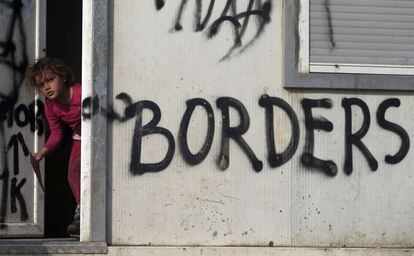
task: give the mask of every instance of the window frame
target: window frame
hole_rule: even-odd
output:
[[[372,67],[365,66],[356,73],[340,73],[339,69],[349,72],[356,72],[358,68],[352,65],[341,65],[339,68],[334,65],[329,66],[323,65],[319,65],[312,67],[309,63],[309,0],[284,0],[284,83],[284,87],[295,89],[303,88],[324,89],[358,89],[381,90],[404,90],[409,91],[414,90],[414,76],[397,74],[391,70],[386,74],[372,74]],[[308,13],[308,15],[300,15],[300,13]],[[379,66],[376,68],[382,68],[384,71],[384,67]],[[326,70],[332,72],[327,74]]]

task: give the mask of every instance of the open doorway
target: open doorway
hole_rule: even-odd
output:
[[[75,202],[70,192],[67,180],[67,169],[70,144],[66,143],[62,149],[40,163],[45,164],[46,194],[42,190],[38,174],[30,163],[29,153],[38,151],[43,144],[45,133],[43,114],[44,106],[33,88],[24,88],[25,70],[29,64],[45,55],[61,59],[73,68],[79,82],[82,72],[82,98],[101,97],[100,105],[106,107],[106,79],[96,80],[97,74],[106,74],[108,41],[107,2],[99,0],[87,1],[75,0],[71,1],[59,0],[48,1],[38,0],[11,0],[0,2],[0,123],[0,145],[2,153],[0,157],[0,254],[7,254],[32,248],[37,252],[51,253],[62,252],[62,246],[72,253],[74,247],[80,251],[106,252],[106,181],[106,120],[101,114],[82,120],[83,129],[81,150],[83,159],[81,163],[82,173],[82,204],[80,242],[68,241],[66,231],[67,226],[73,218]],[[96,130],[92,129],[92,125],[100,125],[103,129]],[[94,50],[95,45],[101,46],[99,54]],[[96,94],[95,88],[99,88],[100,95]],[[53,239],[36,239],[45,236]],[[33,243],[28,246],[29,239]]]
[[[47,1],[46,34],[46,55],[52,57],[61,59],[73,69],[75,76],[75,81],[81,81],[82,47],[82,0],[74,0],[70,1],[62,0],[54,0],[52,1]],[[54,238],[67,237],[66,228],[72,221],[75,208],[75,202],[70,189],[67,179],[67,174],[69,158],[71,150],[71,136],[69,130],[61,147],[45,158],[45,237]]]

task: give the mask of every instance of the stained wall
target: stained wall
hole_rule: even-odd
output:
[[[414,105],[410,93],[389,91],[327,90],[308,89],[291,91],[284,88],[283,77],[283,14],[283,0],[265,1],[147,1],[119,0],[111,2],[109,81],[109,130],[108,243],[112,245],[211,245],[286,246],[409,247],[414,244],[413,219],[414,213],[412,175],[413,153],[408,146],[414,130],[414,122],[411,116]],[[382,118],[398,125],[407,133],[384,129]],[[356,147],[351,141],[359,129],[364,147]],[[398,153],[393,164],[385,156]],[[384,105],[390,102],[401,102],[397,108]],[[281,155],[272,157],[272,146]],[[312,156],[329,162],[310,161]]]

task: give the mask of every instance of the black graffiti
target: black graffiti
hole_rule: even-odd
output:
[[[165,3],[165,1],[163,0],[155,0],[155,4],[157,9],[158,10],[162,9]]]
[[[0,180],[2,180],[1,200],[0,203],[0,229],[3,229],[7,227],[7,226],[3,224],[5,223],[7,215],[7,203],[8,197],[9,177],[9,169],[8,171],[7,166],[6,164],[1,175],[0,176]]]
[[[179,4],[179,8],[176,20],[174,25],[174,29],[177,31],[183,30],[182,29],[182,25],[180,23],[181,17],[183,13],[184,7],[185,7],[188,0],[182,0],[180,6]]]
[[[271,19],[270,16],[272,9],[272,1],[268,0],[264,1],[260,0],[249,0],[246,10],[241,12],[238,11],[237,2],[236,0],[227,0],[227,1],[220,15],[216,20],[212,21],[210,26],[207,26],[212,16],[216,1],[212,0],[209,1],[208,8],[205,17],[202,18],[203,5],[204,1],[200,0],[196,0],[195,5],[194,18],[195,22],[194,31],[198,33],[207,29],[208,38],[211,39],[219,33],[220,28],[224,23],[228,23],[232,25],[234,38],[232,46],[221,60],[224,60],[230,57],[237,48],[239,53],[243,52],[253,44],[262,34],[266,25],[270,23]],[[253,38],[249,41],[245,43],[242,42],[252,17],[258,17],[259,24]],[[181,21],[188,0],[181,0],[178,9],[176,18],[173,27],[174,31],[179,31],[183,29]],[[156,10],[160,10],[164,7],[165,1],[161,0],[155,0]]]
[[[410,139],[408,134],[405,129],[398,125],[385,119],[385,114],[386,110],[390,107],[399,107],[401,103],[399,99],[395,98],[391,98],[383,101],[378,108],[377,115],[377,121],[379,126],[384,129],[396,133],[401,139],[401,146],[398,152],[394,156],[388,155],[385,156],[385,162],[392,164],[396,164],[402,161],[408,153],[410,146]]]
[[[24,31],[24,27],[23,18],[21,12],[23,5],[21,0],[14,0],[10,1],[1,1],[0,5],[5,5],[0,8],[8,8],[12,9],[12,13],[10,18],[10,22],[8,28],[6,32],[6,40],[1,42],[0,43],[0,49],[3,49],[0,53],[0,63],[5,65],[21,73],[23,73],[27,67],[28,61],[27,53],[25,43],[26,45],[26,36]],[[17,47],[13,39],[16,28],[20,35],[21,39],[20,43],[23,57],[21,63],[17,63],[15,54],[17,51]]]
[[[45,130],[44,125],[45,121],[44,106],[43,102],[39,100],[35,100],[37,101],[32,101],[29,105],[21,104],[17,106],[17,108],[12,107],[6,115],[7,121],[7,127],[12,127],[15,123],[18,127],[22,128],[27,127],[25,126],[30,125],[30,131],[33,132],[37,131],[37,135],[42,136]],[[35,107],[37,107],[37,111],[35,115]]]
[[[172,160],[174,154],[175,148],[175,142],[173,136],[167,129],[157,126],[161,118],[161,112],[157,104],[153,102],[149,101],[140,101],[136,103],[129,106],[125,110],[125,116],[136,116],[133,140],[131,154],[131,162],[130,167],[131,171],[135,174],[143,174],[147,172],[158,172],[163,170],[169,165]],[[164,136],[168,141],[168,149],[166,154],[163,160],[157,163],[141,163],[141,152],[142,136],[152,135],[150,134],[159,134]],[[146,124],[147,125],[142,126],[142,112],[144,108],[153,111],[153,117],[151,121]]]
[[[330,0],[325,0],[325,4],[324,2],[326,12],[327,14],[327,18],[329,30],[329,39],[331,43],[331,49],[337,48],[336,47],[336,43],[334,39],[334,34],[332,18],[331,10],[330,5]]]
[[[13,86],[12,90],[8,93],[0,93],[0,121],[3,122],[9,112],[13,109],[17,101],[20,87],[21,87],[23,79],[23,75],[28,65],[28,59],[26,47],[26,38],[21,11],[23,7],[21,0],[14,0],[10,1],[0,1],[0,8],[8,8],[12,9],[12,12],[6,33],[5,41],[0,41],[0,64],[7,67],[12,72]],[[19,43],[19,48],[13,40],[17,29],[21,40]],[[21,51],[21,59],[19,64],[18,62],[16,53]]]
[[[30,115],[29,114],[30,126],[30,131],[33,132],[37,131],[37,135],[41,137],[44,133],[45,127],[45,118],[46,120],[44,109],[44,105],[42,101],[38,100],[36,100],[29,104],[28,107]],[[36,114],[35,112],[35,108],[37,108]]]
[[[369,129],[370,125],[370,116],[369,109],[365,102],[357,98],[344,98],[342,101],[342,105],[345,110],[345,155],[344,170],[347,175],[351,174],[353,170],[353,162],[352,145],[354,145],[358,148],[368,161],[370,167],[372,171],[376,171],[378,167],[378,163],[377,161],[365,145],[361,140],[367,133]],[[363,122],[361,127],[356,133],[352,133],[352,111],[351,106],[358,106],[362,110],[363,116]]]
[[[294,111],[287,102],[280,98],[272,97],[267,96],[269,95],[263,95],[259,101],[259,105],[266,108],[265,112],[266,118],[266,133],[267,137],[268,159],[269,165],[272,167],[277,167],[282,165],[291,159],[295,153],[298,147],[300,134],[299,125],[298,119]],[[292,132],[291,139],[288,146],[283,152],[278,154],[276,151],[274,131],[274,114],[273,107],[277,106],[280,108],[286,113],[290,120],[292,128],[291,130]]]
[[[15,117],[16,123],[19,127],[23,127],[29,124],[29,116],[30,114],[28,108],[23,104],[22,104],[18,106],[15,111]],[[23,120],[20,119],[21,115],[22,113],[23,115]]]
[[[7,28],[3,31],[6,33],[4,41],[0,41],[0,64],[5,68],[6,72],[10,72],[10,81],[2,81],[0,88],[6,88],[5,92],[0,92],[0,147],[2,150],[2,173],[0,177],[2,184],[0,208],[0,228],[7,228],[7,225],[4,224],[7,217],[7,205],[9,182],[9,170],[7,158],[5,126],[11,127],[15,118],[18,125],[27,125],[27,119],[30,124],[30,111],[28,113],[26,108],[21,107],[17,109],[17,119],[14,114],[15,110],[15,106],[19,98],[19,94],[22,84],[25,71],[28,65],[28,58],[26,44],[26,37],[22,13],[23,5],[21,0],[12,0],[8,1],[0,1],[0,6],[3,10],[10,9],[11,13],[9,21],[2,24]],[[19,186],[11,186],[13,196],[17,196],[20,204],[21,199],[19,199],[21,195],[17,190]],[[21,219],[26,219],[27,209],[24,213],[24,207],[21,207]],[[15,140],[21,141],[20,136],[16,136]],[[14,41],[15,38],[20,38],[19,42]],[[23,119],[20,119],[20,113],[23,113]],[[25,183],[19,183],[20,186]]]
[[[323,130],[329,132],[333,130],[333,124],[329,121],[323,118],[314,118],[312,114],[312,108],[326,108],[328,109],[332,107],[332,103],[330,99],[320,99],[316,100],[306,99],[302,99],[301,104],[304,111],[306,132],[305,139],[305,147],[304,152],[301,157],[301,161],[304,166],[317,169],[322,171],[330,176],[335,176],[337,173],[337,165],[331,160],[323,160],[318,158],[314,156],[314,130]]]
[[[225,170],[228,168],[230,160],[229,151],[229,139],[231,138],[235,140],[239,145],[248,157],[253,167],[256,172],[260,172],[263,167],[263,163],[258,159],[253,151],[247,143],[242,137],[243,134],[246,133],[249,128],[250,124],[250,119],[248,113],[246,109],[242,103],[236,99],[228,97],[220,97],[217,101],[217,107],[221,110],[222,114],[222,133],[221,148],[218,162],[220,170]],[[230,120],[229,109],[230,107],[234,108],[238,113],[240,117],[240,122],[239,126],[235,127],[230,127]]]
[[[82,115],[84,119],[89,119],[93,116],[97,114],[99,109],[99,100],[98,96],[93,97],[95,98],[88,97],[83,100],[82,105]]]
[[[122,116],[113,109],[113,105],[108,103],[108,108],[100,107],[99,96],[95,96],[92,98],[87,96],[82,102],[82,115],[83,119],[90,119],[98,114],[103,117],[107,118],[108,120],[113,121],[125,122],[134,117],[134,112],[127,112],[128,116]],[[126,108],[133,104],[131,97],[125,93],[121,93],[116,96],[116,99],[121,100],[125,104]]]
[[[17,198],[20,208],[20,219],[21,221],[25,221],[29,218],[25,201],[23,196],[21,193],[21,189],[25,183],[26,182],[26,178],[24,178],[20,181],[18,185],[17,184],[17,178],[14,177],[12,180],[11,189],[11,210],[12,214],[17,212],[16,202],[16,198]]]
[[[20,132],[16,135],[12,135],[7,147],[7,151],[9,151],[13,146],[13,166],[14,166],[13,170],[14,175],[18,175],[19,173],[19,150],[18,152],[19,147],[19,143],[20,143],[22,150],[25,156],[27,156],[29,155],[29,151],[27,146],[21,133]]]
[[[202,9],[203,1],[201,0],[196,0],[195,2],[196,6],[194,15],[195,21],[195,29],[194,29],[196,32],[203,31],[208,23],[211,17],[214,8],[215,0],[210,0],[209,6],[206,15],[204,19],[202,19]],[[182,0],[178,10],[177,16],[174,25],[174,30],[178,31],[182,30],[181,20],[183,12],[188,1],[189,0]]]
[[[23,75],[28,65],[28,57],[26,47],[26,35],[24,29],[23,19],[21,14],[23,6],[21,0],[14,0],[10,1],[0,1],[0,8],[11,9],[12,13],[10,17],[6,31],[5,41],[0,41],[0,64],[8,68],[12,72],[11,76],[13,85],[9,93],[0,93],[0,120],[2,123],[6,119],[7,115],[14,107],[17,101],[19,94],[19,90],[22,84],[23,79]],[[19,34],[20,41],[18,45],[12,40],[15,37],[16,29]],[[21,55],[21,59],[19,63],[16,54],[18,51]]]
[[[132,147],[131,148],[131,152],[130,171],[134,174],[140,175],[149,172],[158,172],[164,170],[170,163],[173,157],[175,150],[175,142],[173,136],[167,129],[157,126],[161,118],[161,111],[156,103],[149,101],[141,101],[134,103],[129,95],[125,93],[120,93],[115,98],[123,102],[125,106],[123,116],[114,110],[112,105],[109,105],[108,108],[104,108],[100,105],[98,96],[90,97],[86,97],[82,102],[82,118],[86,120],[91,119],[98,114],[106,118],[111,121],[117,121],[121,123],[125,122],[131,119],[135,118],[135,123]],[[168,149],[166,155],[163,160],[157,163],[141,163],[141,151],[142,137],[152,134],[160,134],[167,138],[168,144]],[[142,125],[142,112],[145,108],[153,112],[153,118],[150,122],[143,126]]]
[[[127,93],[120,93],[115,97],[124,104],[125,108],[122,115],[113,110],[112,104],[105,110],[99,103],[99,99],[86,98],[83,102],[83,119],[89,119],[98,114],[105,117],[109,121],[122,123],[135,118],[135,126],[132,145],[130,171],[135,174],[142,174],[146,172],[158,172],[164,170],[172,160],[175,148],[175,142],[173,136],[169,130],[157,126],[161,119],[161,110],[155,102],[149,101],[139,101],[135,103]],[[265,109],[266,123],[266,139],[268,154],[268,162],[271,167],[277,167],[281,166],[290,160],[297,150],[300,135],[299,122],[296,113],[289,104],[280,98],[262,95],[258,104]],[[189,165],[196,165],[202,162],[208,155],[213,143],[215,122],[213,109],[207,100],[200,98],[195,98],[187,101],[187,108],[182,117],[178,134],[178,142],[182,156]],[[228,97],[219,97],[216,103],[221,112],[222,126],[222,135],[218,166],[222,170],[226,170],[229,166],[230,161],[229,150],[230,139],[234,139],[250,160],[255,171],[260,172],[264,165],[258,158],[242,136],[249,129],[250,123],[249,115],[243,104],[236,99]],[[356,146],[363,154],[367,160],[372,170],[378,169],[378,163],[361,140],[367,134],[370,124],[370,115],[368,107],[362,100],[355,98],[343,98],[342,103],[345,114],[345,157],[344,172],[348,175],[352,173],[353,160],[352,155],[352,145]],[[304,166],[320,170],[332,177],[337,175],[338,169],[336,163],[331,160],[323,160],[314,156],[314,130],[321,130],[329,132],[333,130],[333,123],[323,118],[317,118],[313,116],[312,109],[317,108],[331,109],[332,105],[331,99],[302,99],[301,104],[304,112],[306,133],[304,150],[301,156],[301,161]],[[399,151],[393,156],[385,155],[385,163],[395,164],[403,160],[409,151],[410,143],[408,133],[400,126],[385,119],[385,112],[390,106],[399,107],[400,101],[392,98],[384,101],[378,108],[377,119],[380,127],[395,133],[400,136],[402,143]],[[159,133],[168,139],[168,151],[162,162],[151,164],[141,164],[141,141],[143,136]],[[196,106],[203,107],[207,115],[207,134],[202,147],[195,155],[188,148],[187,134],[189,123]],[[291,123],[292,135],[288,146],[283,152],[277,153],[275,144],[274,125],[274,107],[278,107],[286,113]],[[352,106],[359,106],[363,113],[363,124],[359,131],[352,133]],[[230,108],[235,109],[240,118],[240,124],[235,127],[230,127]],[[145,107],[153,112],[153,119],[146,125],[142,125],[142,111]]]
[[[182,155],[185,161],[191,165],[196,165],[202,162],[207,156],[211,148],[213,140],[215,123],[214,118],[214,113],[212,108],[210,104],[206,100],[199,98],[195,98],[187,101],[187,109],[181,121],[179,133],[179,143]],[[203,145],[197,154],[193,154],[189,149],[187,139],[187,135],[189,123],[196,106],[200,106],[204,108],[207,114],[208,122],[207,135]]]
[[[17,178],[13,176],[12,183],[10,189],[11,191],[10,196],[11,212],[16,214],[17,210],[16,203],[16,197],[18,201],[20,208],[20,220],[25,221],[29,218],[26,205],[25,200],[23,196],[20,192],[26,181],[25,177],[17,185]],[[19,174],[19,152],[18,148],[20,143],[24,156],[29,156],[29,151],[23,136],[20,132],[16,135],[12,135],[8,144],[7,148],[5,152],[8,153],[13,146],[13,173],[15,176]],[[8,192],[9,171],[7,168],[7,161],[3,173],[1,177],[0,177],[3,181],[2,194],[0,210],[0,223],[4,223],[5,221],[7,210],[6,211]]]
[[[210,0],[209,6],[205,17],[202,21],[201,15],[202,11],[202,0],[196,0],[195,22],[196,27],[195,30],[196,31],[203,31],[210,19],[212,14],[215,2],[215,0]]]

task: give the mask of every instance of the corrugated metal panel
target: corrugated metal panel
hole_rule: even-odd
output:
[[[345,1],[335,0],[310,0],[310,63],[340,63],[363,64],[386,65],[414,65],[414,1],[408,0],[404,1],[384,0]]]
[[[0,237],[33,236],[43,235],[44,229],[44,194],[41,190],[30,164],[27,151],[38,152],[38,146],[43,144],[45,128],[34,115],[35,101],[35,90],[29,90],[23,86],[24,71],[28,64],[41,54],[44,47],[45,12],[46,6],[45,1],[35,1],[26,0],[22,1],[0,1],[0,112],[0,146],[1,150],[0,161]],[[37,104],[39,111],[42,104]],[[34,131],[36,125],[38,132]],[[27,148],[26,153],[23,148]],[[43,162],[41,168],[43,172]]]
[[[389,109],[386,118],[404,127],[411,136],[414,126],[411,118],[414,105],[411,95],[395,93],[391,96],[373,92],[303,90],[299,91],[284,91],[282,84],[282,35],[282,1],[273,1],[272,20],[265,32],[249,50],[224,62],[218,61],[234,40],[232,27],[224,25],[215,39],[208,40],[200,33],[193,33],[193,9],[195,1],[189,1],[181,22],[183,29],[178,32],[170,32],[182,1],[165,1],[165,6],[158,12],[151,1],[120,0],[114,2],[112,25],[114,29],[110,47],[113,51],[109,73],[110,85],[109,96],[117,113],[123,115],[128,103],[115,97],[121,93],[129,95],[133,103],[143,100],[151,100],[158,105],[162,113],[158,126],[168,129],[176,140],[176,150],[170,165],[163,171],[138,175],[130,171],[130,163],[139,156],[131,154],[136,118],[112,122],[109,140],[110,149],[108,162],[110,177],[108,188],[109,208],[109,245],[133,245],[260,246],[407,247],[414,246],[413,167],[414,149],[410,151],[403,161],[394,165],[384,162],[385,155],[397,152],[401,144],[400,138],[395,134],[380,127],[374,120],[379,104],[390,96],[401,100],[401,107]],[[257,103],[262,94],[281,98],[291,106],[298,117],[300,129],[299,146],[294,156],[282,166],[272,168],[267,161],[266,121],[264,109]],[[186,108],[186,101],[195,97],[203,98],[211,104],[215,117],[215,134],[210,152],[203,162],[194,166],[187,164],[179,147],[179,126]],[[224,96],[236,98],[245,105],[250,117],[250,129],[242,136],[263,163],[263,171],[255,173],[246,155],[234,141],[230,141],[230,166],[225,172],[217,165],[221,144],[222,113],[216,105],[217,99]],[[354,145],[353,150],[354,172],[350,175],[344,174],[345,148],[345,117],[342,99],[356,97],[367,103],[372,118],[369,130],[363,141],[378,161],[378,171],[371,171],[366,159]],[[301,164],[301,157],[307,144],[304,112],[300,101],[305,98],[316,99],[329,98],[333,104],[331,109],[316,108],[312,110],[314,117],[323,117],[334,123],[332,132],[315,131],[315,156],[325,160],[332,159],[338,166],[338,176],[329,177],[319,170]],[[142,137],[142,163],[152,163],[162,160],[167,150],[168,141],[158,134]],[[279,152],[287,146],[292,135],[290,121],[286,114],[275,106],[274,122],[276,146]],[[204,143],[206,116],[204,109],[192,115],[187,138],[193,153]],[[363,117],[359,107],[352,107],[352,131],[356,132],[361,126]],[[214,18],[220,16],[225,1],[216,1]],[[143,113],[143,125],[153,118],[151,110]],[[237,113],[232,112],[230,120],[234,127],[239,121]],[[247,1],[236,0],[239,8]],[[249,28],[256,32],[253,21]],[[209,1],[203,1],[205,9]]]

